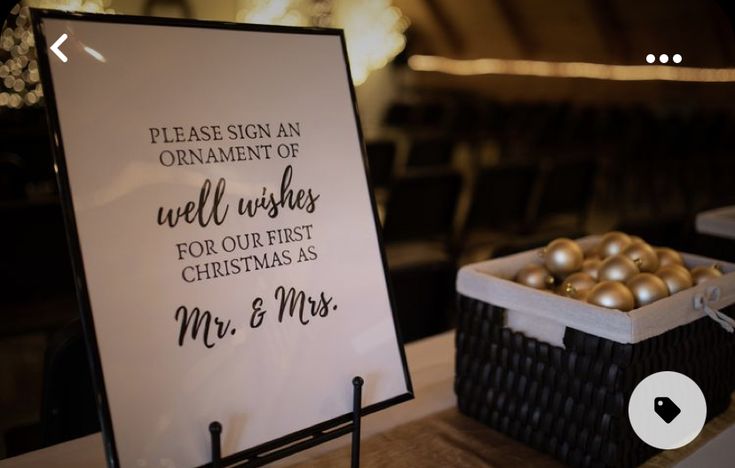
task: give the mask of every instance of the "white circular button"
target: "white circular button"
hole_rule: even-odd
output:
[[[653,374],[647,377],[638,384],[631,395],[628,406],[628,414],[632,427],[639,438],[647,444],[660,449],[676,449],[689,443],[700,433],[705,423],[707,408],[704,396],[697,384],[687,376],[676,372],[665,371]]]

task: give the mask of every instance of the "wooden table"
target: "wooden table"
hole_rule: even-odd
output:
[[[554,459],[521,444],[458,413],[453,388],[454,366],[454,331],[406,345],[406,353],[416,396],[414,400],[366,417],[363,422],[362,467],[502,466],[561,466]],[[683,467],[731,467],[735,454],[735,403],[727,412],[706,425],[701,435],[693,442],[682,449],[664,452],[648,461],[645,466],[664,467],[676,465]],[[96,434],[0,462],[0,468],[61,467],[91,468],[105,466],[101,437]],[[344,437],[280,461],[277,466],[294,466],[349,467],[349,437]]]
[[[564,467],[561,463],[552,457],[520,443],[462,414],[454,407],[373,436],[363,440],[361,448],[361,468],[394,467],[449,467],[453,466],[466,468],[491,466],[498,467]],[[711,421],[694,441],[681,449],[661,452],[644,463],[641,467],[660,468],[675,466],[693,468],[697,467],[716,468],[732,467],[735,456],[735,449],[732,445],[735,438],[735,402],[727,412]],[[322,468],[338,468],[350,466],[350,447],[343,447],[328,454],[315,456],[296,465],[300,468],[315,466]]]

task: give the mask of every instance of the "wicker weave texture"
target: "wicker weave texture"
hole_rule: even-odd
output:
[[[571,466],[618,467],[636,466],[657,452],[634,435],[627,416],[627,401],[638,382],[652,373],[667,370],[683,373],[693,379],[702,389],[708,404],[708,420],[726,409],[735,386],[735,338],[707,317],[636,344],[621,344],[569,328],[565,332],[563,349],[532,338],[503,326],[506,310],[490,304],[459,295],[455,389],[462,412],[510,436],[556,457]],[[731,315],[735,312],[734,304],[723,311]]]

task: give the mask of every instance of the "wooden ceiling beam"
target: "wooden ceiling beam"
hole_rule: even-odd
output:
[[[584,2],[589,6],[592,19],[601,37],[606,53],[610,55],[614,62],[622,64],[629,64],[633,61],[631,45],[626,33],[625,28],[616,7],[611,0],[596,0],[594,1]]]
[[[735,4],[720,1],[719,4],[713,2],[710,6],[709,13],[709,17],[713,25],[715,36],[719,46],[720,53],[722,60],[721,66],[728,67],[735,65],[735,43],[734,39],[735,23]]]
[[[460,56],[465,49],[465,45],[461,33],[449,19],[447,13],[438,0],[425,0],[425,4],[432,18],[437,24],[444,35],[447,43],[453,53]]]
[[[537,44],[523,20],[516,4],[510,0],[496,0],[497,4],[505,22],[513,37],[518,46],[519,50],[526,59],[534,58],[538,50]]]

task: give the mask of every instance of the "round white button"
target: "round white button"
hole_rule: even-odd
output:
[[[706,419],[707,407],[703,393],[695,382],[685,375],[675,372],[666,371],[653,374],[647,377],[638,384],[631,395],[628,406],[628,413],[631,424],[638,437],[647,444],[660,449],[675,449],[683,446],[695,439],[702,429]]]

